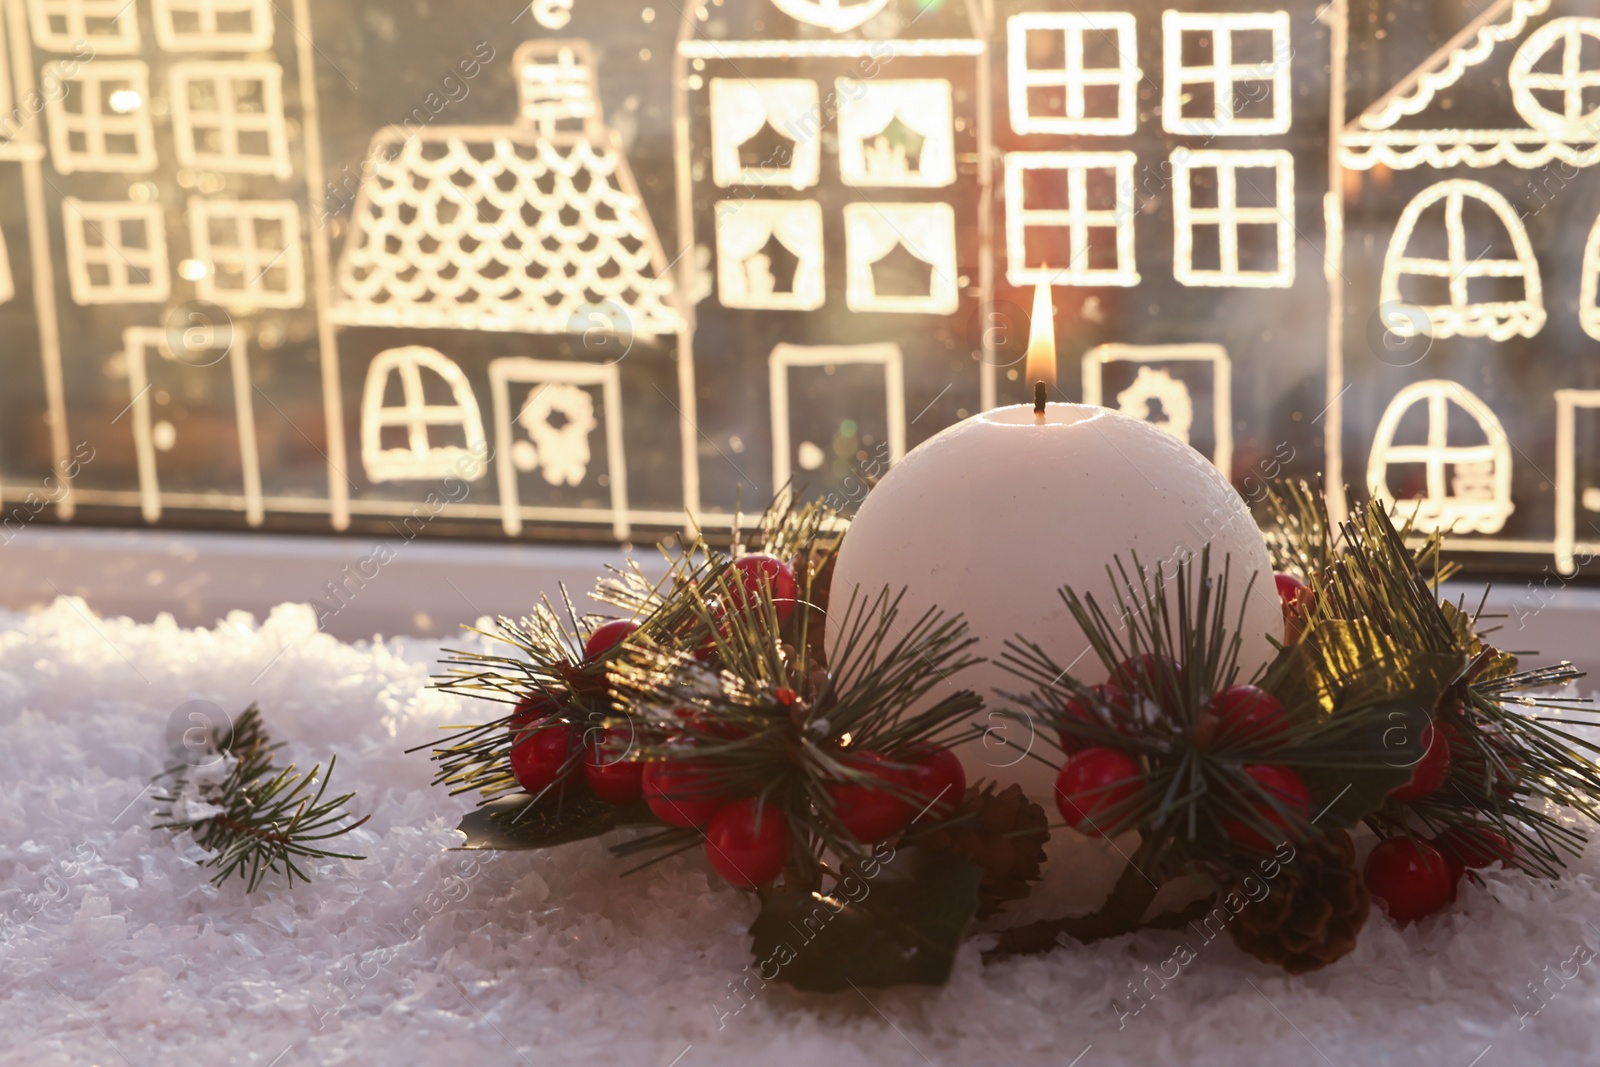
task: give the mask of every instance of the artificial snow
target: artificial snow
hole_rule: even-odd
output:
[[[93,617],[81,601],[63,599],[38,615],[0,615],[0,1061],[9,1064],[539,1064],[709,1065],[1070,1064],[1369,1065],[1594,1064],[1600,914],[1593,849],[1556,885],[1497,869],[1441,916],[1404,929],[1375,913],[1353,954],[1322,973],[1292,979],[1243,955],[1225,938],[1157,931],[984,967],[978,938],[962,948],[950,986],[808,996],[753,976],[745,933],[755,903],[714,879],[698,854],[683,855],[628,879],[600,841],[536,853],[451,852],[468,800],[429,787],[430,763],[402,751],[475,714],[464,702],[426,687],[440,656],[438,643],[404,638],[348,645],[319,632],[309,606],[280,606],[264,623],[238,613],[208,631]],[[151,778],[171,762],[165,740],[175,708],[199,699],[236,713],[258,701],[269,730],[303,769],[338,752],[334,788],[359,792],[353,808],[371,821],[337,844],[368,858],[317,862],[311,885],[270,880],[253,896],[237,880],[216,889],[192,838],[152,828]],[[1049,883],[1073,880],[1059,863]]]

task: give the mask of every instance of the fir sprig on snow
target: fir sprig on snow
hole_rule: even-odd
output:
[[[296,773],[294,765],[276,768],[271,754],[282,745],[270,742],[256,705],[251,705],[231,727],[212,733],[209,746],[217,759],[203,766],[180,766],[163,773],[168,788],[156,795],[158,827],[190,832],[198,844],[212,854],[203,866],[217,870],[211,881],[218,886],[236,874],[247,882],[247,891],[254,892],[269,873],[282,873],[292,887],[295,879],[311,880],[297,860],[329,858],[362,859],[366,857],[325,849],[318,843],[347,833],[367,822],[367,815],[355,820],[343,808],[356,794],[325,797],[337,757],[330,758],[325,775],[319,763],[308,773]]]

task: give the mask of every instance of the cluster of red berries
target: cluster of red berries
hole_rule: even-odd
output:
[[[1068,758],[1057,776],[1056,793],[1057,805],[1068,824],[1092,836],[1103,836],[1128,824],[1128,803],[1143,791],[1146,779],[1137,759],[1108,745],[1086,747],[1066,729],[1060,739]],[[1238,684],[1212,696],[1206,712],[1214,722],[1213,744],[1255,741],[1281,734],[1289,728],[1289,719],[1278,699],[1256,686]],[[1128,689],[1157,689],[1159,679],[1181,679],[1181,668],[1148,656],[1119,665],[1108,682],[1093,687],[1095,698],[1112,728],[1122,730],[1134,720]],[[1303,821],[1310,816],[1310,794],[1300,777],[1286,767],[1270,764],[1251,764],[1242,769],[1270,799],[1255,809],[1260,821],[1289,832],[1292,820]],[[1221,828],[1229,839],[1244,847],[1266,851],[1277,845],[1245,820],[1229,818],[1221,821]],[[1103,721],[1103,716],[1083,701],[1070,700],[1065,708],[1069,718],[1089,722]]]
[[[643,800],[653,815],[667,825],[704,831],[707,860],[718,874],[734,886],[753,887],[776,879],[789,859],[793,839],[783,810],[756,797],[730,797],[719,786],[709,766],[692,758],[648,763],[629,758],[632,739],[625,727],[579,732],[579,726],[555,719],[564,705],[543,692],[524,695],[511,718],[511,728],[522,735],[511,750],[511,766],[519,784],[530,793],[538,793],[556,783],[571,765],[575,744],[583,745],[583,776],[593,795],[620,806]],[[928,809],[942,815],[952,812],[965,791],[965,774],[959,759],[949,749],[925,746],[894,762],[870,750],[849,754],[850,764],[875,782],[836,783],[828,787],[837,825],[860,843],[876,843],[898,834],[919,814],[905,797],[924,798]],[[781,623],[796,609],[797,582],[791,565],[768,554],[749,554],[734,560],[728,605],[739,612],[768,599]],[[593,630],[583,648],[585,662],[595,661],[638,628],[636,623],[616,619]],[[691,743],[709,735],[690,710],[681,709],[682,737]],[[710,730],[721,740],[738,740],[725,729]]]
[[[704,830],[706,857],[712,868],[731,885],[748,888],[770,882],[780,874],[790,855],[792,837],[785,813],[750,797],[730,799],[715,792],[704,767],[687,760],[644,765],[644,800],[657,818],[670,825]],[[943,816],[953,811],[965,789],[965,774],[959,759],[949,749],[926,746],[894,761],[872,751],[853,751],[847,756],[852,767],[870,779],[866,782],[834,783],[827,786],[836,825],[860,843],[881,842],[901,832],[920,812],[906,798],[926,801],[923,808]]]
[[[1384,903],[1390,916],[1401,922],[1418,920],[1439,911],[1454,899],[1465,870],[1486,868],[1499,861],[1511,866],[1515,849],[1500,833],[1481,827],[1454,827],[1429,840],[1399,836],[1382,839],[1370,853],[1364,867],[1364,880],[1370,893]]]

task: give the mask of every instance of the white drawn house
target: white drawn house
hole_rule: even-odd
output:
[[[591,51],[583,41],[536,41],[521,45],[514,58],[520,102],[517,119],[503,126],[389,127],[374,136],[336,279],[340,359],[349,394],[361,398],[353,447],[371,495],[403,501],[424,496],[450,476],[472,485],[463,514],[498,514],[506,534],[519,534],[525,522],[602,522],[625,539],[637,513],[658,524],[681,515],[681,492],[674,477],[629,480],[630,452],[646,463],[677,450],[661,440],[660,427],[677,425],[670,347],[682,328],[665,256],[615,135],[603,122]],[[645,434],[630,445],[626,420]]]
[[[1563,572],[1573,569],[1575,555],[1600,548],[1600,349],[1600,315],[1595,311],[1600,252],[1600,20],[1591,4],[1566,0],[1499,0],[1482,8],[1444,46],[1394,85],[1352,105],[1352,117],[1339,135],[1339,164],[1346,172],[1346,273],[1378,282],[1354,300],[1345,328],[1358,337],[1336,354],[1330,385],[1349,389],[1330,449],[1371,492],[1391,499],[1423,528],[1450,531],[1456,550],[1554,555]],[[1417,357],[1401,360],[1360,344],[1360,317],[1376,308],[1384,329]],[[1374,427],[1361,413],[1381,412]]]
[[[1150,420],[1210,456],[1229,476],[1269,456],[1282,431],[1260,418],[1235,453],[1234,408],[1256,399],[1235,390],[1282,393],[1284,382],[1321,373],[1320,345],[1284,353],[1285,341],[1308,320],[1318,322],[1326,306],[1324,201],[1329,35],[1311,5],[1174,5],[1168,9],[1101,3],[1061,7],[1022,0],[1002,4],[995,31],[1004,63],[1004,116],[996,125],[1002,149],[1004,223],[999,292],[1007,306],[1027,307],[1033,286],[1049,285],[1058,308],[1056,328],[1065,394]],[[1012,368],[1006,399],[1020,401],[1028,388]]]
[[[792,481],[817,495],[839,491],[846,476],[863,464],[880,467],[899,459],[908,445],[989,402],[993,380],[985,372],[980,315],[992,299],[990,71],[984,4],[962,0],[937,5],[905,0],[757,0],[736,5],[696,0],[682,6],[674,68],[679,242],[693,253],[678,260],[683,290],[697,294],[694,334],[682,336],[679,361],[702,449],[686,434],[685,476],[700,468],[688,505],[730,511],[740,492],[749,506]]]

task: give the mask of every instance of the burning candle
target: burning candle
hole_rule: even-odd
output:
[[[1057,357],[1054,333],[1053,306],[1050,285],[1039,282],[1035,290],[1029,340],[1025,364],[1027,380],[1034,383],[1034,409],[1036,424],[1045,424],[1045,406],[1050,392],[1055,388],[1057,379]]]
[[[1106,570],[1115,556],[1171,571],[1179,558],[1196,555],[1209,543],[1214,568],[1230,559],[1230,616],[1244,603],[1240,668],[1246,678],[1273,656],[1268,633],[1282,634],[1281,610],[1264,541],[1241,496],[1205,457],[1151,424],[1097,406],[1038,402],[1038,383],[1054,383],[1055,357],[1048,287],[1039,287],[1027,363],[1037,402],[989,410],[946,429],[907,454],[866,497],[844,540],[836,564],[832,603],[844,605],[853,591],[870,599],[885,588],[906,591],[901,610],[912,619],[931,607],[964,615],[990,661],[948,680],[930,694],[929,703],[959,688],[976,688],[994,708],[1011,706],[998,692],[1024,689],[1024,683],[997,665],[1006,641],[1021,633],[1086,682],[1100,682],[1106,675],[1057,592],[1063,584],[1094,597],[1104,607],[1116,604],[1116,591]],[[969,777],[1020,783],[1028,794],[1048,804],[1055,772],[1025,752],[1059,758],[1032,720],[1012,722],[992,715],[983,721],[990,735],[958,749]]]

